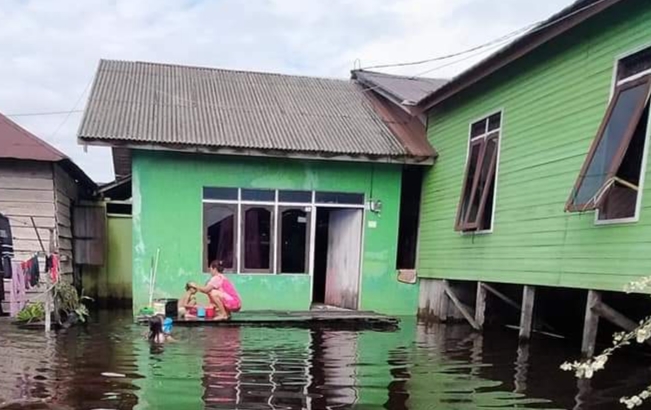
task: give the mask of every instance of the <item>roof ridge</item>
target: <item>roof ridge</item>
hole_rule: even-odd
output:
[[[348,83],[351,81],[346,78],[339,78],[319,76],[302,75],[260,71],[255,70],[233,69],[218,67],[211,67],[203,65],[197,65],[146,61],[136,60],[109,59],[100,59],[100,68],[103,63],[111,63],[109,62],[149,65],[190,69],[225,72],[247,74],[256,74],[268,76],[274,76],[288,78],[303,78],[313,80],[320,80],[344,83]]]

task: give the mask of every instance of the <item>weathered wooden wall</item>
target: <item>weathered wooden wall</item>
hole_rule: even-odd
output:
[[[59,253],[61,260],[60,264],[62,273],[73,273],[73,249],[72,218],[73,206],[78,197],[78,187],[75,181],[58,165],[54,165],[54,197],[56,201],[56,216],[55,214],[57,229]]]
[[[0,212],[9,217],[14,239],[15,258],[23,261],[42,249],[30,217],[34,218],[35,224],[44,246],[47,250],[50,238],[50,229],[56,230],[54,186],[52,164],[44,162],[8,160],[0,160]]]
[[[15,260],[29,259],[44,248],[47,253],[50,249],[50,234],[54,234],[54,244],[61,258],[61,274],[71,274],[74,267],[72,233],[72,207],[78,197],[78,185],[59,165],[47,162],[1,159],[0,164],[0,212],[9,217],[13,235]],[[41,273],[45,267],[45,257],[43,253],[39,258]],[[4,290],[10,289],[7,282]]]

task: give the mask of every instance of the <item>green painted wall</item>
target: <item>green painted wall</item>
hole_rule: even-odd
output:
[[[564,206],[604,114],[609,99],[614,64],[618,56],[644,45],[651,45],[651,3],[643,0],[632,0],[619,5],[555,40],[435,109],[429,116],[428,138],[441,155],[426,177],[423,205],[419,274],[426,277],[507,282],[612,290],[621,290],[626,283],[638,277],[651,274],[651,260],[648,256],[651,243],[651,177],[647,168],[640,222],[635,223],[604,226],[594,225],[594,213],[564,214]],[[500,109],[504,109],[493,234],[463,236],[453,230],[465,165],[469,123]]]
[[[132,222],[130,217],[123,217],[107,216],[107,238],[106,261],[105,265],[97,267],[84,267],[82,271],[82,281],[85,294],[90,296],[102,303],[130,303],[132,294]]]
[[[362,192],[383,201],[383,211],[379,216],[367,211],[367,221],[375,220],[378,227],[365,229],[361,298],[361,308],[394,314],[416,314],[418,286],[398,283],[395,276],[401,168],[396,165],[317,161],[284,160],[250,157],[212,156],[140,151],[135,151],[133,157],[133,285],[134,310],[138,310],[147,302],[150,262],[157,248],[161,249],[155,297],[179,297],[187,281],[204,282],[208,276],[201,273],[202,237],[202,187],[207,186],[316,190],[350,192]],[[304,310],[309,308],[311,300],[309,275],[279,275],[244,274],[231,276],[242,297],[244,310],[276,309],[289,310]]]

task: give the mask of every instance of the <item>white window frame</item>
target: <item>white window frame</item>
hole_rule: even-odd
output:
[[[600,209],[596,209],[594,216],[594,224],[598,226],[636,223],[639,222],[642,205],[642,200],[647,169],[647,164],[649,147],[649,143],[651,132],[651,110],[647,119],[647,127],[644,141],[643,154],[640,172],[640,179],[636,202],[636,206],[634,216],[626,218],[621,218],[601,220],[599,218]],[[651,69],[649,69],[618,81],[617,78],[620,62],[624,59],[647,49],[651,47],[650,43],[618,56],[615,60],[613,69],[610,92],[609,104],[615,94],[616,89],[620,86],[627,83],[638,79],[647,75],[651,75]],[[651,105],[651,102],[646,103]]]
[[[470,146],[472,142],[477,140],[497,131],[499,133],[497,151],[493,200],[491,215],[491,223],[490,228],[477,231],[470,231],[468,232],[460,231],[459,235],[464,236],[468,236],[492,234],[494,232],[495,220],[495,214],[497,201],[499,174],[501,151],[501,147],[503,136],[505,108],[500,108],[479,117],[469,122],[468,129],[468,135],[466,147],[466,159],[464,163],[463,173],[463,177],[466,178],[465,171],[467,168],[470,155]],[[470,137],[472,132],[472,125],[480,121],[487,119],[496,114],[500,114],[500,126],[496,130],[488,131],[481,135],[473,138]],[[457,222],[457,216],[455,212],[455,227]],[[460,195],[464,195],[463,191]]]
[[[325,208],[366,209],[366,193],[357,193],[363,195],[363,200],[361,204],[343,204],[321,203],[316,201],[316,192],[340,192],[338,191],[330,191],[295,189],[247,188],[237,188],[237,200],[207,199],[202,198],[201,205],[202,219],[203,221],[203,203],[236,205],[238,217],[236,227],[236,264],[236,268],[231,274],[259,276],[279,275],[286,276],[313,276],[316,233],[316,213],[317,207]],[[270,273],[243,272],[242,251],[242,207],[252,205],[273,207],[274,211],[273,220],[273,232],[272,269]],[[308,272],[302,273],[280,273],[277,261],[279,254],[278,242],[279,238],[278,221],[278,211],[280,207],[286,207],[305,208],[306,212],[310,214],[309,247],[308,254],[310,259],[308,264]],[[258,201],[242,200],[242,189],[257,189],[274,191],[274,201]],[[289,202],[279,201],[279,191],[296,190],[312,193],[310,202]],[[203,270],[204,250],[201,254],[201,265]],[[310,290],[312,293],[313,280],[311,280]],[[218,186],[221,188],[234,188],[232,187]],[[365,229],[361,232],[363,237]],[[206,245],[202,242],[202,248]]]

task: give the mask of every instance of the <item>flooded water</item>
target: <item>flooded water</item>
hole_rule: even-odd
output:
[[[174,335],[178,342],[153,349],[143,337],[144,328],[133,324],[129,315],[103,312],[85,328],[70,329],[46,337],[42,331],[21,330],[0,319],[0,403],[21,399],[44,399],[48,406],[34,405],[28,408],[85,409],[332,409],[338,408],[443,409],[620,409],[618,397],[640,391],[651,378],[648,358],[639,355],[619,358],[589,384],[578,384],[572,376],[557,369],[562,361],[577,354],[576,344],[540,336],[526,348],[517,349],[517,333],[508,329],[477,335],[464,325],[425,326],[404,318],[399,331],[347,331],[330,328],[301,329],[248,327],[194,328],[174,328]]]

